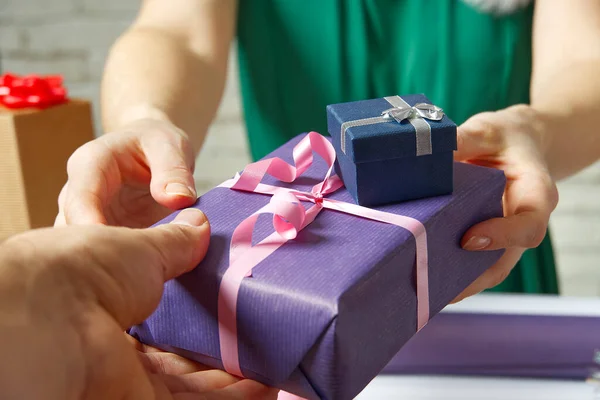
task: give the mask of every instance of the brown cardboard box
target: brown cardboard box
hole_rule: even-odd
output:
[[[76,149],[94,137],[91,106],[89,102],[82,100],[72,100],[67,103],[42,110],[34,109],[11,110],[0,107],[0,241],[13,234],[40,227],[52,226],[58,211],[57,199],[61,189],[67,179],[66,168],[67,160]]]

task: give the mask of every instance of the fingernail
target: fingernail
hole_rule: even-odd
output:
[[[491,242],[491,239],[487,237],[479,236],[473,236],[464,244],[463,248],[466,250],[482,250],[489,246]]]
[[[166,186],[165,191],[167,194],[172,195],[176,195],[188,197],[196,197],[195,189],[194,191],[193,188],[187,186],[183,184],[174,182],[175,183],[170,183]]]
[[[181,211],[175,218],[172,222],[173,224],[184,225],[195,227],[201,226],[208,221],[204,213],[197,209],[191,208],[187,209]]]

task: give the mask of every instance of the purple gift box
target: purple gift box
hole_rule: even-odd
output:
[[[242,281],[237,304],[237,329],[240,367],[244,376],[308,399],[350,399],[356,396],[389,362],[417,331],[417,302],[415,264],[415,240],[410,232],[400,227],[326,209],[293,240],[283,245],[254,268],[252,276]],[[130,334],[145,343],[173,352],[215,368],[223,369],[220,350],[217,300],[222,277],[229,265],[229,247],[233,231],[242,221],[268,203],[271,196],[217,187],[199,198],[195,206],[206,214],[211,224],[211,243],[206,257],[196,269],[166,284],[162,300],[156,311],[143,323],[130,329]],[[467,229],[478,222],[502,215],[502,198],[506,178],[501,171],[459,163],[454,168],[454,193],[449,195],[378,207],[382,211],[414,218],[422,222],[427,232],[429,267],[429,315],[434,316],[499,258],[503,252],[468,252],[460,248],[460,239]],[[328,165],[316,156],[313,165],[291,185],[266,177],[262,183],[305,191],[324,179]],[[292,149],[305,135],[300,135],[266,157],[276,156],[293,165]],[[259,218],[255,243],[273,233],[272,218]],[[326,197],[353,204],[352,196],[343,188]],[[176,213],[159,223],[169,223]],[[313,204],[302,202],[305,208]]]

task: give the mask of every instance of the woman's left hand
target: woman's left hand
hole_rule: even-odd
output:
[[[499,284],[506,279],[526,249],[537,247],[545,237],[550,217],[558,202],[558,193],[557,188],[548,170],[543,153],[546,146],[543,129],[543,124],[535,111],[529,106],[519,105],[495,112],[488,112],[475,115],[458,128],[458,149],[455,160],[504,170],[507,179],[507,183],[503,199],[504,207],[504,217],[491,219],[475,225],[466,232],[461,244],[465,250],[482,251],[506,249],[505,253],[497,263],[489,269],[454,300],[458,301]]]

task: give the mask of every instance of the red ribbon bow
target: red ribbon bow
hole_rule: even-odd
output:
[[[67,92],[63,85],[63,78],[58,75],[47,76],[43,77],[36,75],[30,75],[21,77],[13,74],[4,74],[0,76],[0,104],[7,108],[13,109],[26,108],[32,107],[42,109],[61,104],[67,101]]]

